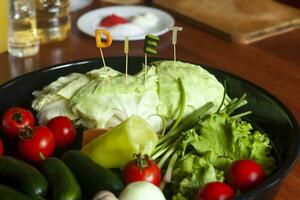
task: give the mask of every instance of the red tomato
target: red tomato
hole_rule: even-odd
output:
[[[53,153],[55,149],[56,143],[55,138],[53,134],[50,129],[45,126],[37,126],[19,135],[24,138],[19,139],[18,148],[19,152],[22,158],[28,161],[41,161],[43,157],[48,158],[46,157],[50,157]]]
[[[73,125],[72,121],[67,117],[63,116],[57,116],[52,119],[47,123],[47,127],[51,130],[55,137],[57,145],[58,146],[62,148],[69,146],[74,140],[76,136],[76,130]]]
[[[7,109],[2,116],[2,121],[1,119],[2,127],[3,131],[9,136],[13,137],[17,137],[26,127],[33,127],[35,122],[34,117],[30,111],[24,108],[20,107],[13,107],[8,109]]]
[[[229,184],[233,187],[242,191],[243,192],[256,186],[264,181],[266,177],[263,169],[259,164],[254,161],[250,160],[238,160],[234,162],[233,162],[231,166],[228,168],[226,177],[228,181]]]
[[[157,164],[146,156],[142,157],[140,154],[135,156],[137,157],[137,158],[128,162],[124,168],[123,171],[123,179],[125,183],[126,184],[127,184],[138,181],[146,181],[158,186],[160,185],[161,175],[160,170]]]
[[[3,144],[1,138],[0,139],[0,156],[4,155],[3,154]]]
[[[196,195],[196,200],[232,200],[234,196],[235,193],[233,189],[228,185],[224,183],[220,182],[212,182],[205,185],[201,188],[199,190]]]

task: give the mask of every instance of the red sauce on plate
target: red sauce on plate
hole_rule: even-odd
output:
[[[99,26],[108,27],[109,27],[121,24],[125,24],[129,22],[127,19],[122,17],[115,14],[114,14],[107,16],[101,20],[101,23],[100,21]]]

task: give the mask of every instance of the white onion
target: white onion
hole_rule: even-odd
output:
[[[145,181],[137,181],[139,182],[134,182],[130,184],[124,189],[120,195],[119,200],[166,200],[163,194],[159,188],[153,184],[150,183]]]
[[[114,194],[108,191],[101,191],[97,193],[93,198],[93,200],[118,200],[114,195]]]

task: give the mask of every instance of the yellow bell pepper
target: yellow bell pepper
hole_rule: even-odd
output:
[[[158,138],[155,132],[145,120],[137,116],[131,116],[121,124],[95,139],[82,148],[81,151],[92,159],[99,164],[107,168],[118,168],[122,167],[129,161],[133,159],[133,154],[135,153],[150,154],[154,148],[158,140]]]

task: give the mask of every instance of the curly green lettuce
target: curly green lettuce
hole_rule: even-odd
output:
[[[267,175],[270,175],[275,169],[275,160],[271,153],[272,147],[267,136],[258,131],[254,131],[250,123],[243,121],[238,118],[231,117],[227,114],[223,113],[215,113],[209,115],[203,120],[199,124],[197,128],[185,132],[185,138],[181,145],[181,147],[187,154],[177,161],[173,172],[172,181],[172,190],[174,193],[172,200],[185,200],[194,199],[195,192],[206,183],[214,181],[224,181],[224,174],[229,165],[235,160],[246,159],[251,159],[257,161],[264,169]]]

